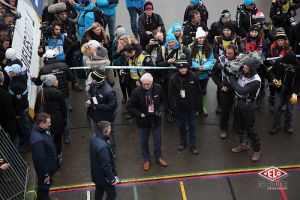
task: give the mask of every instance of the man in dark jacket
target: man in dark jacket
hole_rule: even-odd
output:
[[[56,150],[54,145],[53,140],[49,131],[51,124],[51,119],[49,114],[43,113],[39,113],[36,118],[36,123],[33,128],[31,133],[30,144],[32,152],[32,157],[34,166],[38,179],[38,183],[37,200],[50,200],[49,195],[49,191],[52,181],[51,179],[55,172],[57,172],[59,168],[59,163]]]
[[[13,103],[11,95],[4,89],[3,85],[4,81],[4,77],[3,72],[0,71],[0,111],[1,109],[0,116],[0,124],[4,130],[5,131],[9,134],[11,140],[16,148],[18,149],[19,141],[16,119],[15,109]]]
[[[143,49],[145,49],[146,46],[151,38],[153,38],[152,31],[157,30],[158,30],[164,33],[165,34],[166,33],[164,23],[160,15],[155,13],[153,13],[153,4],[149,1],[144,4],[144,9],[145,13],[139,16],[138,23],[138,33],[140,37],[140,43]]]
[[[56,8],[57,9],[53,9],[59,11],[60,11],[61,7],[56,3],[62,3],[66,4],[66,11],[68,15],[70,18],[75,20],[77,16],[77,13],[75,9],[68,0],[54,0],[52,4],[49,6],[55,6]],[[49,5],[43,9],[42,20],[43,22],[47,22],[49,23],[53,21],[57,20],[57,16],[58,12],[54,13],[49,13],[48,11]],[[56,5],[54,5],[55,3]],[[60,7],[58,8],[56,7]]]
[[[87,95],[86,108],[87,106],[87,114],[91,117],[91,121],[92,133],[98,133],[101,131],[97,127],[97,123],[101,121],[108,121],[112,123],[114,122],[116,114],[117,102],[116,94],[112,87],[108,84],[105,78],[105,71],[99,68],[90,73],[93,80],[88,90]],[[111,141],[110,139],[112,150],[115,155],[115,140],[114,133],[112,130],[111,137]]]
[[[178,118],[180,137],[180,143],[177,149],[182,152],[186,147],[188,143],[190,149],[194,155],[200,154],[196,147],[196,128],[195,124],[196,116],[196,111],[199,106],[197,103],[200,99],[199,94],[201,94],[199,86],[199,80],[196,74],[190,70],[189,71],[190,66],[187,60],[179,60],[176,64],[178,71],[173,74],[169,82],[169,102],[172,110],[170,111],[173,113],[177,112]],[[189,138],[187,142],[187,135],[186,124],[188,124]]]
[[[296,57],[294,53],[286,53],[282,59],[277,60],[272,68],[271,67],[270,73],[271,79],[275,86],[275,101],[274,120],[272,129],[268,132],[273,135],[277,133],[280,129],[281,107],[286,104],[284,127],[285,131],[289,134],[293,134],[294,131],[292,127],[292,123],[295,105],[297,102],[297,96],[300,91],[300,64]]]
[[[62,93],[64,97],[67,109],[68,107],[69,109],[69,90],[68,81],[70,81],[74,84],[76,82],[71,72],[66,63],[57,61],[56,59],[57,53],[53,50],[50,49],[46,51],[47,52],[43,55],[44,59],[44,64],[45,64],[40,70],[39,74],[37,78],[31,76],[31,80],[37,85],[41,85],[42,83],[41,78],[40,80],[41,75],[52,74],[53,74],[57,77],[58,83],[58,88]],[[67,121],[66,130],[64,134],[64,142],[69,144],[70,140],[70,135],[69,131],[70,121],[69,110],[68,108],[67,115]]]
[[[239,131],[239,137],[240,141],[238,145],[232,148],[232,153],[238,153],[244,151],[249,150],[248,138],[250,138],[253,151],[252,158],[251,157],[252,162],[256,162],[260,160],[261,153],[259,137],[256,131],[255,124],[255,115],[256,99],[258,95],[260,88],[261,84],[261,80],[256,70],[260,67],[260,63],[257,59],[247,56],[239,61],[243,67],[241,72],[238,76],[238,78],[234,75],[230,73],[228,74],[230,77],[229,79],[231,87],[235,90],[235,105],[234,109]]]
[[[132,93],[127,107],[129,112],[136,118],[138,129],[139,127],[139,132],[141,144],[142,154],[144,161],[144,170],[148,171],[150,167],[150,163],[151,157],[149,151],[149,147],[148,143],[150,132],[151,131],[153,136],[154,152],[155,158],[159,165],[166,167],[167,165],[166,161],[161,158],[161,124],[162,116],[164,109],[164,98],[161,86],[157,84],[153,84],[153,76],[149,73],[145,73],[141,78],[142,86],[136,88]]]
[[[203,0],[190,0],[190,4],[187,7],[184,14],[184,20],[183,20],[184,22],[190,20],[190,12],[193,10],[197,10],[200,14],[202,22],[207,25],[208,15],[209,17],[208,12],[205,6],[202,1]]]
[[[202,27],[204,31],[208,34],[208,28],[206,24],[201,21],[201,17],[199,12],[197,10],[194,10],[190,11],[190,20],[184,22],[183,25],[183,43],[186,47],[194,41],[197,30],[198,27]]]
[[[101,200],[105,191],[107,196],[106,199],[112,200],[116,199],[116,192],[115,185],[119,183],[120,181],[117,175],[113,156],[108,140],[110,136],[111,128],[110,122],[106,121],[101,121],[97,123],[98,132],[93,134],[90,140],[90,161],[92,181],[95,183],[96,187],[95,196],[95,200]]]

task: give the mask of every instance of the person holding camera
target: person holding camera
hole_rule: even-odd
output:
[[[146,52],[150,54],[154,63],[156,63],[156,59],[158,55],[158,54],[161,50],[161,47],[164,43],[164,34],[161,32],[157,30],[154,30],[153,32],[153,36],[154,38],[149,40],[149,42],[145,49]]]
[[[178,124],[180,135],[180,143],[177,147],[178,151],[182,151],[189,145],[190,150],[194,155],[198,155],[200,153],[196,147],[196,111],[198,110],[199,104],[200,95],[202,94],[200,87],[199,79],[195,73],[190,70],[190,65],[183,54],[175,64],[177,70],[171,77],[169,83],[168,93],[170,106],[171,110],[170,113],[178,117]],[[187,141],[187,135],[189,136]],[[188,125],[188,130],[186,129]]]
[[[164,101],[165,101],[162,88],[159,84],[153,83],[153,77],[150,73],[146,73],[140,78],[141,86],[137,87],[132,93],[128,103],[127,109],[136,119],[137,125],[139,129],[140,140],[142,152],[144,163],[143,167],[146,172],[150,169],[150,164],[151,158],[149,150],[149,146],[148,142],[151,130],[153,137],[154,149],[154,153],[155,159],[158,164],[163,167],[167,167],[167,162],[161,158],[161,123],[163,115],[164,107]]]
[[[212,79],[217,86],[218,107],[219,107],[220,104],[220,109],[218,108],[216,109],[220,111],[221,115],[220,120],[220,138],[224,139],[227,137],[228,131],[230,112],[232,109],[234,97],[234,89],[232,88],[228,79],[229,78],[225,72],[226,68],[230,62],[234,61],[239,54],[239,53],[234,45],[231,44],[226,47],[225,51],[225,55],[220,56],[216,61],[212,69],[210,74],[211,74]]]
[[[256,70],[260,67],[260,61],[253,57],[247,55],[239,61],[242,66],[242,70],[236,79],[236,74],[232,74],[227,69],[225,72],[229,77],[229,82],[231,86],[235,92],[235,98],[234,107],[236,124],[238,125],[240,143],[236,146],[232,148],[232,153],[237,153],[249,150],[249,145],[248,138],[250,138],[251,143],[253,151],[251,161],[256,162],[260,160],[261,153],[259,137],[256,131],[255,124],[255,115],[256,99],[258,95],[260,88],[261,84],[261,80]]]

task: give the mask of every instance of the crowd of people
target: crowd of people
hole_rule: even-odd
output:
[[[114,124],[118,104],[117,99],[127,106],[129,120],[136,119],[145,171],[151,168],[151,157],[148,143],[151,132],[153,136],[154,152],[155,161],[162,167],[167,167],[167,161],[162,158],[161,145],[161,125],[164,115],[169,123],[178,120],[179,140],[178,151],[183,151],[188,147],[193,155],[199,155],[196,140],[196,116],[208,117],[206,96],[208,82],[210,77],[217,86],[216,94],[217,102],[216,113],[220,115],[220,138],[225,139],[228,135],[230,112],[234,113],[234,127],[239,133],[240,143],[231,150],[236,153],[250,149],[250,143],[253,151],[251,159],[254,163],[260,160],[261,153],[259,136],[255,128],[255,110],[260,107],[263,97],[268,89],[270,109],[274,114],[273,127],[270,127],[269,134],[276,134],[281,128],[281,115],[284,110],[284,130],[289,134],[293,134],[292,124],[295,104],[300,91],[300,65],[297,56],[300,52],[300,23],[295,21],[296,10],[300,7],[299,0],[272,0],[270,15],[271,22],[266,22],[265,15],[256,5],[254,0],[244,0],[243,4],[238,6],[235,21],[229,10],[223,10],[218,21],[208,24],[209,13],[202,0],[190,0],[182,19],[176,19],[171,27],[165,27],[164,20],[159,14],[154,12],[155,5],[149,1],[139,0],[126,0],[126,5],[129,13],[132,35],[121,25],[116,26],[116,12],[119,0],[96,0],[95,4],[89,0],[54,0],[53,4],[44,8],[42,19],[42,35],[38,52],[44,63],[40,70],[38,77],[29,77],[32,83],[41,86],[35,106],[36,122],[30,135],[28,111],[27,73],[20,60],[16,57],[15,49],[10,48],[9,27],[13,24],[9,18],[15,15],[6,11],[0,24],[1,58],[0,87],[1,125],[10,136],[15,146],[23,152],[31,147],[34,164],[39,180],[38,199],[47,199],[52,176],[57,171],[62,160],[62,143],[70,144],[70,126],[69,81],[74,91],[80,92],[84,90],[77,79],[85,79],[86,107],[93,134],[90,141],[92,179],[96,186],[97,199],[101,199],[105,190],[111,200],[116,198],[115,186],[119,181],[114,168],[115,149]],[[122,95],[119,99],[114,90],[117,75]],[[90,66],[89,70],[75,69],[81,66]],[[116,68],[104,68],[112,65]]]

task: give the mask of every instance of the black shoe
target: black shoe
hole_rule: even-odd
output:
[[[221,107],[222,106],[218,105],[215,112],[218,114],[221,113]]]
[[[277,133],[280,129],[280,126],[278,125],[273,125],[273,126],[269,132],[269,134],[273,135]]]
[[[186,147],[186,145],[183,145],[181,144],[177,146],[177,150],[179,151],[183,151]]]
[[[290,135],[294,133],[294,131],[292,127],[290,126],[286,126],[284,129],[288,135],[289,133]]]
[[[195,155],[198,155],[199,154],[199,150],[195,147],[190,147],[190,151]]]

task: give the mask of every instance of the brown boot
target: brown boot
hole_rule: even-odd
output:
[[[253,151],[252,157],[251,161],[252,159],[252,162],[258,162],[260,160],[261,152],[261,151],[256,152],[258,151]]]
[[[150,162],[146,161],[145,163],[144,161],[143,167],[144,171],[148,171],[150,168]]]
[[[232,152],[234,153],[238,153],[242,151],[246,151],[249,150],[249,144],[246,144],[242,143],[238,145],[237,146],[232,148]]]
[[[163,167],[167,167],[167,162],[161,158],[160,157],[157,161],[158,164]]]

